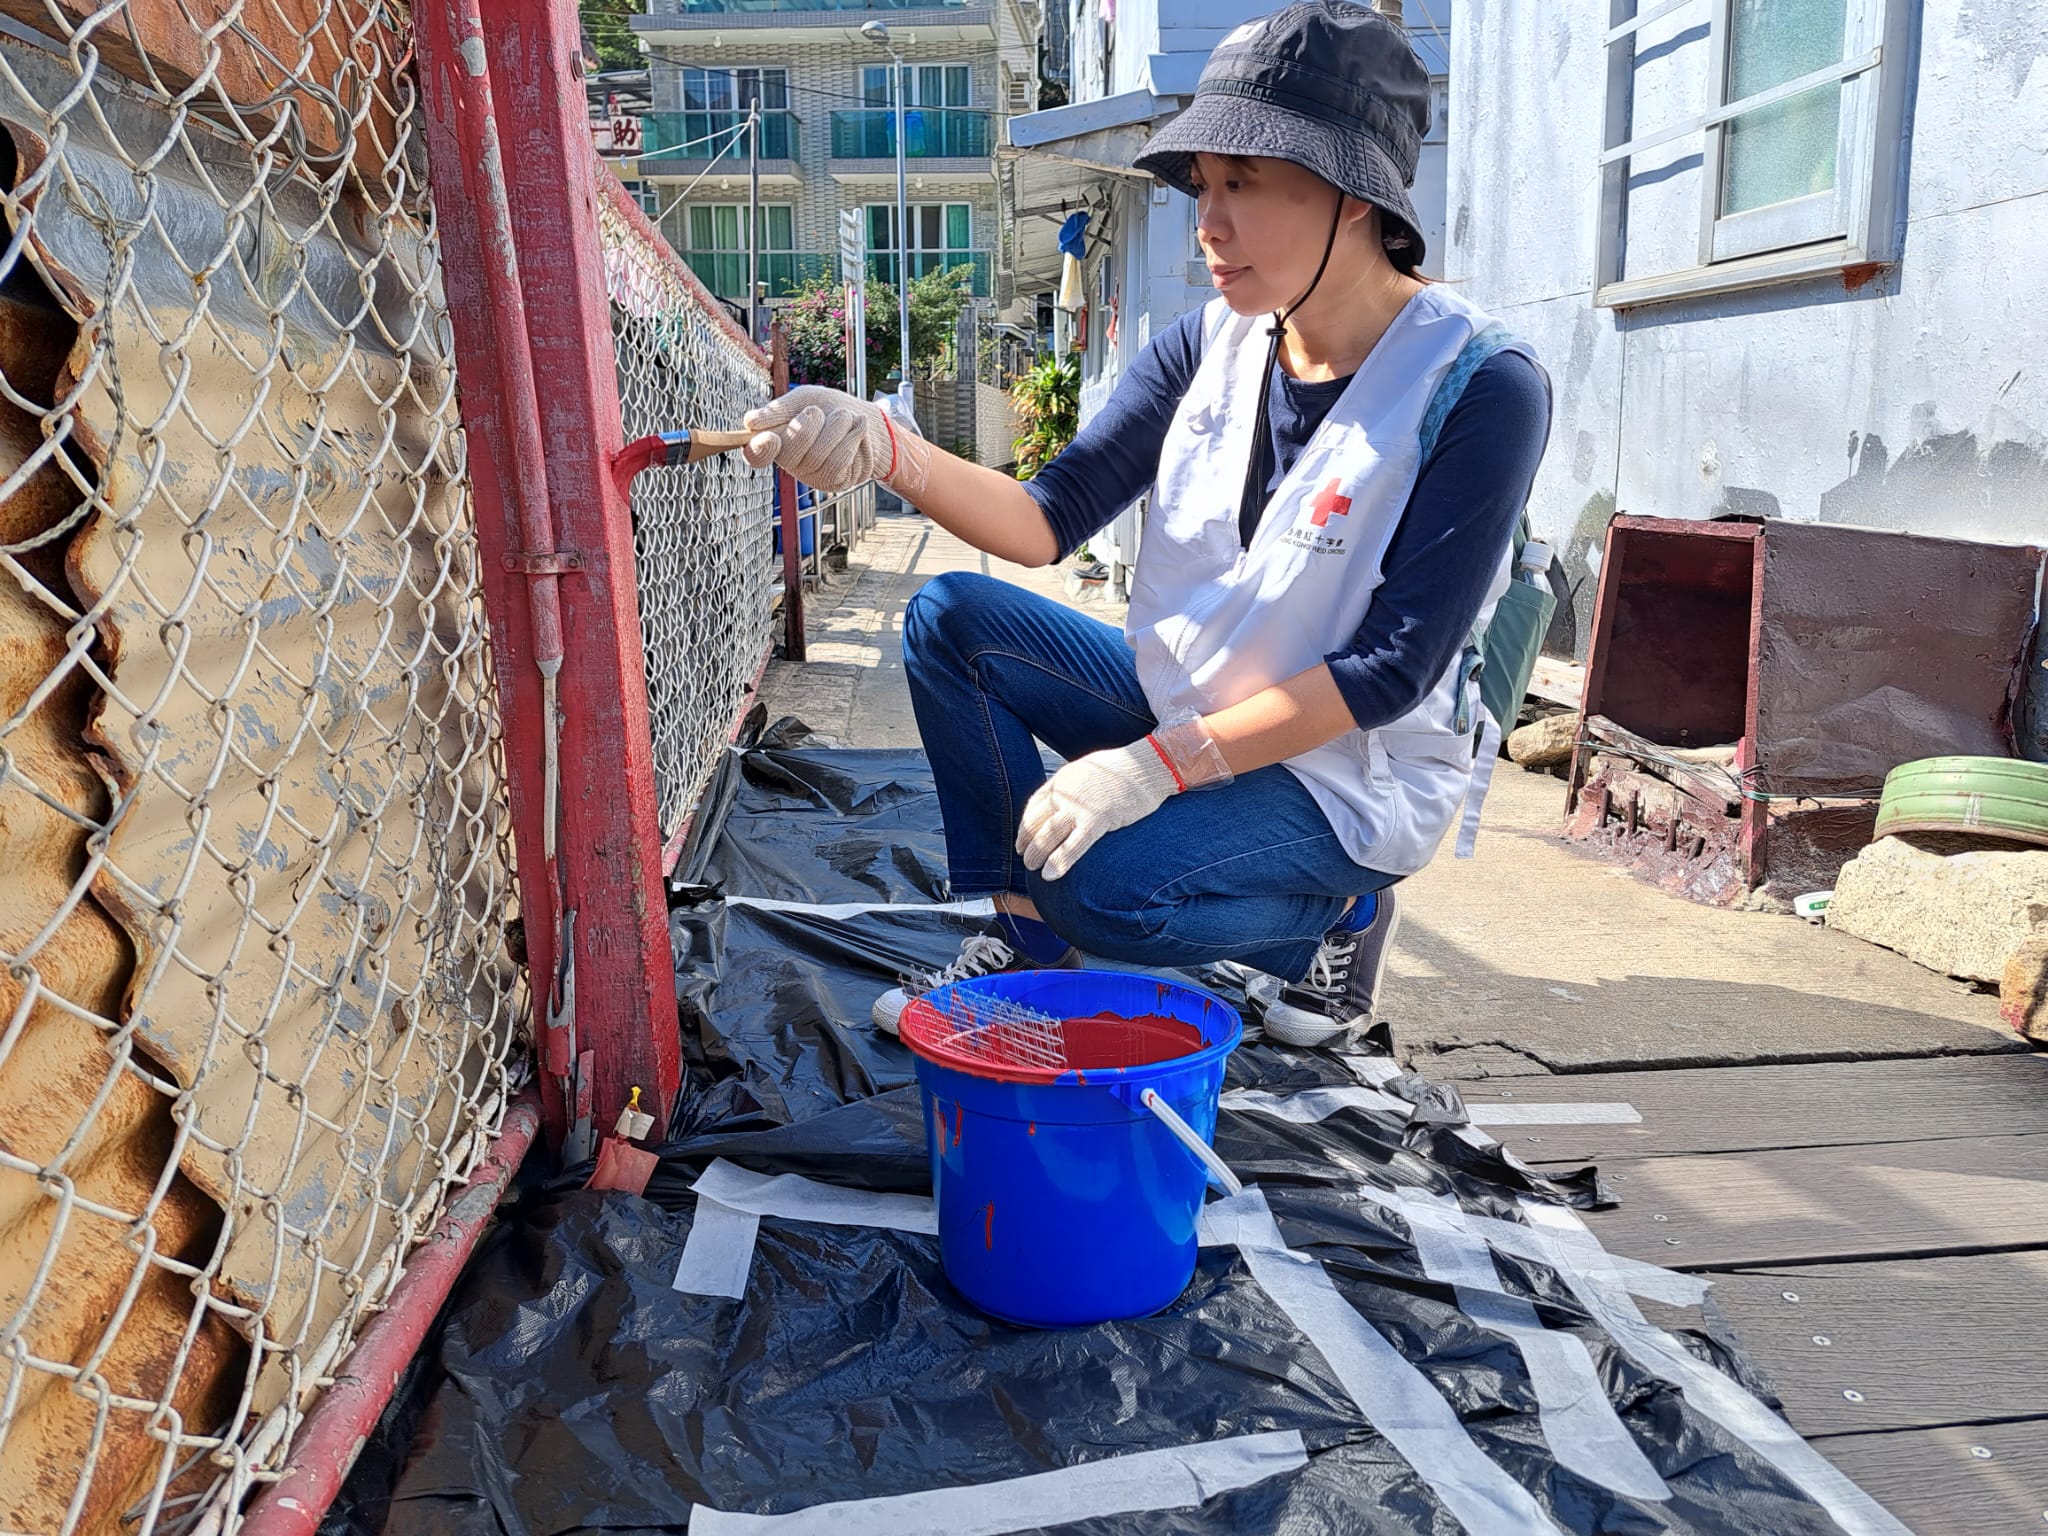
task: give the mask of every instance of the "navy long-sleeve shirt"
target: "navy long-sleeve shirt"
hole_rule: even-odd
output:
[[[1502,352],[1481,364],[1445,420],[1434,451],[1424,464],[1384,559],[1381,583],[1351,644],[1325,658],[1358,727],[1374,729],[1414,709],[1447,670],[1468,637],[1529,491],[1549,437],[1550,389],[1542,370],[1521,354]],[[1197,370],[1205,344],[1202,309],[1185,314],[1149,344],[1105,404],[1061,455],[1025,484],[1053,527],[1063,559],[1153,484],[1168,427]],[[1298,382],[1276,364],[1270,406],[1270,442],[1261,448],[1268,492],[1286,474],[1350,381]]]

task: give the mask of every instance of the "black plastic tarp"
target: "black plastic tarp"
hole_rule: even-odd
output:
[[[740,1300],[681,1293],[671,1286],[699,1204],[689,1185],[714,1160],[852,1189],[928,1194],[921,1111],[907,1056],[866,1023],[868,1002],[900,969],[945,958],[964,929],[954,914],[860,912],[835,918],[749,907],[733,900],[943,903],[930,781],[917,754],[812,750],[784,736],[733,761],[719,790],[719,816],[683,869],[696,901],[678,910],[679,993],[691,1083],[645,1198],[582,1191],[578,1169],[526,1190],[487,1238],[446,1309],[416,1376],[327,1527],[329,1534],[560,1536],[586,1532],[687,1532],[696,1508],[766,1515],[945,1488],[984,1488],[1000,1510],[1004,1481],[1117,1457],[1283,1430],[1299,1434],[1305,1465],[1185,1507],[1042,1527],[1072,1536],[1459,1531],[1426,1462],[1398,1453],[1232,1246],[1204,1248],[1191,1286],[1169,1310],[1141,1321],[1046,1333],[993,1323],[965,1306],[945,1282],[935,1237],[764,1216]],[[1556,1182],[1519,1165],[1433,1098],[1427,1115],[1351,1106],[1316,1120],[1226,1111],[1216,1139],[1220,1155],[1263,1194],[1288,1249],[1319,1264],[1347,1305],[1440,1392],[1465,1436],[1564,1532],[1819,1533],[1838,1527],[1769,1459],[1629,1356],[1552,1268],[1503,1253],[1493,1255],[1502,1287],[1583,1348],[1619,1422],[1670,1491],[1667,1498],[1630,1497],[1566,1467],[1547,1441],[1528,1364],[1512,1339],[1473,1320],[1453,1287],[1428,1279],[1408,1225],[1370,1191],[1453,1196],[1463,1212],[1515,1223],[1522,1195],[1584,1208],[1605,1202],[1592,1172]],[[1232,1057],[1229,1086],[1281,1095],[1360,1082],[1341,1057],[1249,1044]],[[1767,1401],[1770,1397],[1707,1302],[1673,1330],[1685,1349]]]

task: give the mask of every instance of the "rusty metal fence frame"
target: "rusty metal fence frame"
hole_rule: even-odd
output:
[[[590,146],[570,0],[504,0],[486,31],[475,0],[439,0],[411,12],[362,0],[271,0],[264,13],[24,0],[0,35],[0,653],[0,1225],[0,1429],[0,1529],[311,1532],[544,1116],[552,1140],[586,1152],[637,1089],[660,1135],[679,1087],[679,1048],[662,881],[687,817],[766,665],[775,581],[769,480],[732,462],[650,472],[623,495],[611,475],[624,439],[647,428],[726,424],[773,389],[771,365],[672,254]],[[802,579],[782,592],[799,655]]]
[[[0,44],[0,832],[0,1527],[36,1531],[217,1529],[262,1480],[355,1337],[401,1287],[408,1253],[491,1147],[518,1089],[527,998],[502,930],[517,914],[502,726],[418,108],[404,13],[362,0],[274,0],[260,12],[55,1],[12,7]]]

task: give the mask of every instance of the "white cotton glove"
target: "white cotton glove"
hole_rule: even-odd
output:
[[[841,391],[819,386],[801,386],[745,416],[744,427],[756,434],[743,451],[747,462],[757,469],[773,463],[805,484],[833,495],[875,480],[908,497],[922,493],[928,476],[931,448],[923,438],[892,423],[881,408]]]
[[[1049,881],[1061,878],[1106,834],[1142,820],[1171,797],[1188,789],[1227,783],[1233,776],[1200,716],[1186,714],[1130,745],[1091,753],[1064,765],[1027,801],[1016,845],[1028,868]]]

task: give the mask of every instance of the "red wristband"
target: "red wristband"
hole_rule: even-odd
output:
[[[1177,792],[1186,792],[1187,785],[1180,772],[1165,750],[1153,736],[1149,734],[1144,738],[1168,769],[1175,783]]]
[[[891,456],[890,465],[881,478],[886,485],[891,479],[898,462],[898,447],[896,435],[887,410],[883,408],[881,412],[891,445]]]

